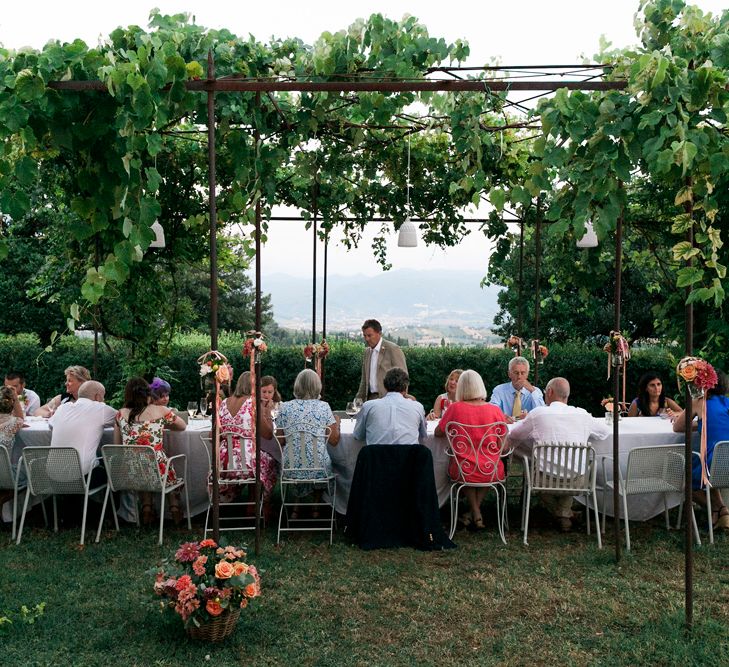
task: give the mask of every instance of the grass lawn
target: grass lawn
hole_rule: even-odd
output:
[[[545,525],[540,529],[538,511],[527,548],[513,529],[506,547],[499,541],[492,521],[484,533],[457,532],[458,550],[429,554],[410,550],[363,552],[338,538],[331,548],[320,535],[294,535],[275,548],[275,532],[266,533],[260,556],[247,559],[263,569],[263,596],[244,611],[234,635],[219,646],[188,641],[176,614],[161,614],[146,571],[172,552],[180,541],[201,538],[184,530],[166,530],[164,547],[157,547],[155,530],[122,529],[120,536],[106,530],[100,543],[80,548],[75,527],[56,534],[38,527],[28,530],[20,546],[9,545],[9,533],[0,534],[0,609],[15,622],[0,626],[0,665],[200,665],[208,663],[219,665],[426,665],[433,664],[530,665],[729,665],[729,538],[719,534],[717,544],[697,549],[695,560],[695,629],[688,638],[683,631],[683,561],[681,533],[666,533],[660,522],[634,525],[634,553],[615,566],[609,526],[606,548],[598,552],[595,539],[581,531],[561,536]],[[20,608],[46,602],[45,612],[32,624],[21,621]]]

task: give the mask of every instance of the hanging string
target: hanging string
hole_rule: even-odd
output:
[[[408,134],[408,141],[407,164],[407,170],[406,193],[406,206],[409,216],[410,208],[410,187],[411,165],[411,136],[412,135]]]

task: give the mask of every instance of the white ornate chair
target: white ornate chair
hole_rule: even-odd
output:
[[[522,511],[523,543],[528,546],[528,529],[531,493],[537,492],[555,495],[580,496],[584,495],[587,501],[586,524],[587,534],[591,531],[589,509],[591,499],[594,512],[598,546],[602,548],[599,517],[596,500],[596,456],[593,447],[588,444],[552,442],[539,442],[534,445],[530,456],[522,455],[525,467],[526,497]]]
[[[458,477],[452,482],[449,495],[450,499],[451,522],[449,536],[452,540],[456,528],[458,504],[461,490],[465,488],[486,488],[495,490],[497,505],[497,522],[500,538],[506,544],[504,528],[506,509],[506,476],[498,478],[498,464],[500,460],[509,456],[513,448],[508,442],[508,426],[502,422],[480,425],[469,425],[451,421],[444,430],[448,441],[447,455],[455,459],[458,470]],[[479,483],[466,481],[472,474],[477,474],[489,481]],[[483,431],[482,436],[475,442],[472,433]]]
[[[282,532],[329,532],[330,544],[332,544],[335,518],[336,476],[328,471],[319,454],[319,444],[327,444],[331,429],[327,427],[319,431],[314,431],[303,429],[288,429],[284,430],[285,442],[283,446],[277,436],[276,440],[281,448],[281,506],[278,525],[277,540],[278,545]],[[311,488],[324,487],[331,502],[325,500],[302,503],[297,500],[287,500],[287,494],[297,486]],[[329,509],[328,516],[318,519],[294,518],[289,510],[297,506],[315,509],[320,507]],[[312,464],[308,462],[306,454],[308,444],[312,453]]]
[[[168,494],[177,491],[184,485],[187,514],[188,529],[191,529],[190,513],[188,491],[185,481],[187,473],[186,458],[183,453],[169,458],[167,463],[172,464],[179,459],[182,464],[182,474],[174,484],[166,484],[171,465],[167,466],[164,476],[160,474],[154,451],[150,446],[128,445],[103,445],[102,456],[107,473],[108,483],[102,510],[102,517],[105,512],[107,502],[110,497],[116,530],[120,531],[111,492],[124,491],[159,493],[161,497],[160,506],[159,545],[163,543],[163,528],[165,501]],[[100,539],[101,523],[96,536],[96,543]],[[139,518],[137,512],[137,525],[139,525]]]

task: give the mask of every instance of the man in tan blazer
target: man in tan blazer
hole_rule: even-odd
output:
[[[364,401],[378,398],[384,396],[387,392],[384,386],[384,377],[388,370],[395,367],[401,368],[407,372],[406,360],[402,351],[396,344],[383,339],[381,334],[382,330],[381,324],[377,320],[369,319],[364,322],[362,328],[363,336],[367,346],[363,360],[361,382],[356,396]]]

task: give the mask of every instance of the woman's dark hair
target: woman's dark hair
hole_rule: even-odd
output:
[[[126,383],[124,394],[124,406],[130,410],[128,421],[133,422],[140,413],[143,412],[149,403],[150,393],[149,385],[145,379],[140,377],[133,377]]]
[[[269,385],[273,386],[274,390],[274,394],[273,399],[274,403],[279,403],[283,400],[278,390],[276,378],[270,375],[266,375],[261,377],[261,387],[269,386]]]
[[[15,404],[16,396],[15,391],[9,387],[2,386],[0,389],[0,413],[4,414],[8,414],[12,413]]]
[[[717,376],[718,381],[716,386],[714,388],[707,390],[707,397],[716,396],[723,396],[729,394],[729,377],[723,372],[718,369],[715,369]]]
[[[637,406],[640,414],[644,416],[650,416],[650,402],[647,389],[649,383],[657,379],[663,384],[659,398],[659,410],[664,409],[666,400],[665,393],[665,387],[659,375],[653,372],[647,372],[640,377],[638,385]]]

